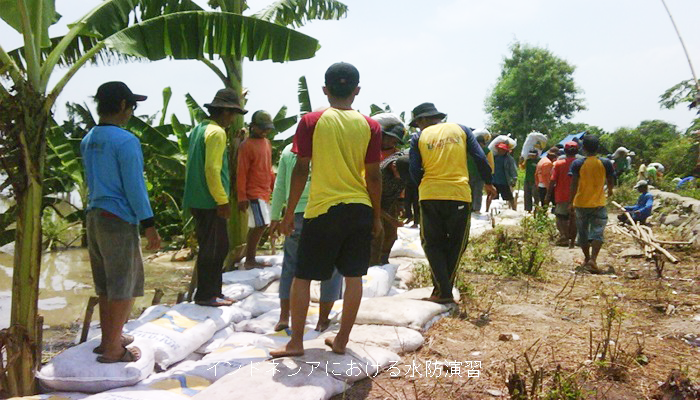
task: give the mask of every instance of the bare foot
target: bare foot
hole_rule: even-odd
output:
[[[336,343],[337,337],[338,336],[334,337],[327,337],[324,341],[325,344],[331,348],[333,352],[337,354],[344,355],[345,353],[346,348],[346,344],[342,346]]]
[[[276,332],[278,332],[289,328],[288,322],[284,322],[281,320],[275,325],[274,330]]]
[[[318,321],[316,326],[315,331],[322,332],[326,330],[330,325],[330,319],[325,319],[327,320],[320,320]]]
[[[293,346],[291,342],[283,347],[270,351],[269,353],[272,359],[273,358],[287,357],[304,356],[304,350],[303,345],[299,347]]]

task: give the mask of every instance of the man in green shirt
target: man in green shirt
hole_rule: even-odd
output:
[[[237,93],[233,89],[227,88],[218,91],[212,102],[204,105],[208,109],[210,116],[194,128],[190,135],[186,173],[183,208],[190,210],[195,222],[195,229],[199,250],[195,266],[197,275],[197,288],[194,298],[196,304],[208,306],[223,306],[234,303],[221,293],[223,263],[228,253],[227,220],[230,216],[229,194],[230,189],[226,130],[230,126],[237,115],[247,113],[240,104]]]
[[[294,277],[298,261],[297,253],[304,220],[304,212],[307,206],[311,175],[309,174],[303,192],[295,209],[294,230],[291,235],[286,236],[283,249],[284,253],[279,289],[280,307],[280,318],[274,330],[279,331],[289,328],[291,283]],[[271,212],[270,235],[274,236],[277,232],[282,215],[282,210],[286,205],[290,190],[293,170],[298,157],[292,151],[293,144],[288,144],[281,154],[271,202]],[[330,324],[329,316],[335,301],[340,298],[342,286],[342,277],[336,269],[330,279],[321,281],[321,289],[319,305],[319,318],[315,330],[321,332],[327,329]]]
[[[533,208],[533,198],[535,204],[538,202],[538,191],[535,184],[535,173],[537,164],[539,161],[538,154],[538,150],[533,148],[529,153],[524,165],[525,170],[524,185],[524,207],[525,211],[531,212]]]

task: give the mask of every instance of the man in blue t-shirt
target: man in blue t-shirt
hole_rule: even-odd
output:
[[[634,206],[628,206],[624,207],[626,211],[628,211],[634,221],[642,224],[646,223],[646,220],[651,214],[653,206],[653,196],[648,191],[648,182],[645,180],[641,180],[633,187],[640,192],[637,202]],[[619,214],[618,219],[625,224],[629,222],[627,218],[624,214]]]
[[[160,246],[160,237],[156,229],[143,174],[144,167],[140,143],[136,136],[120,127],[126,125],[132,116],[138,101],[146,100],[146,96],[133,94],[124,82],[107,82],[99,87],[94,98],[97,103],[97,111],[100,117],[99,122],[83,139],[80,146],[88,188],[88,200],[86,221],[89,254],[95,289],[99,299],[99,310],[102,335],[101,344],[93,350],[98,356],[97,361],[103,363],[130,362],[137,361],[141,354],[137,347],[126,348],[135,339],[131,336],[122,334],[122,329],[129,316],[135,297],[143,296],[144,277],[138,224],[143,227],[148,242],[147,250],[157,250]]]

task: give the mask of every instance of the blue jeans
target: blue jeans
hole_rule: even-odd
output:
[[[292,234],[286,238],[284,245],[284,255],[281,274],[279,292],[279,298],[283,300],[289,299],[291,286],[295,273],[298,262],[298,253],[299,241],[303,225],[303,213],[296,213],[294,221],[294,230]],[[341,298],[342,276],[336,269],[330,279],[321,282],[320,302],[332,302]]]
[[[578,242],[579,246],[584,246],[595,240],[603,242],[604,240],[604,230],[607,224],[608,215],[606,207],[584,208],[578,207],[575,208],[576,216],[576,223],[578,234]]]

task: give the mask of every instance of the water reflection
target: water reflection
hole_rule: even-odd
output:
[[[95,295],[87,249],[76,248],[67,250],[45,253],[42,257],[42,268],[39,281],[39,309],[46,325],[67,327],[76,322],[82,321],[88,298]],[[166,293],[165,301],[173,301],[179,291],[184,291],[188,280],[188,275],[192,267],[192,262],[181,263],[159,262],[144,262],[146,277],[145,296],[137,299],[135,309],[149,306],[156,288],[164,289]],[[10,318],[13,255],[0,252],[0,329],[8,327]]]

